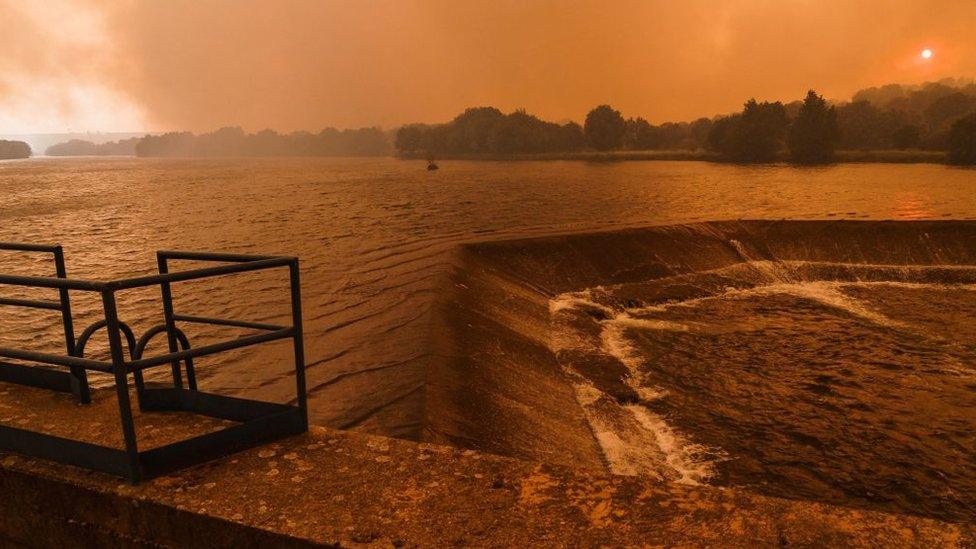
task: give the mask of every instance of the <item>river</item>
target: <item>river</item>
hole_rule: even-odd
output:
[[[976,171],[936,165],[853,164],[804,169],[781,166],[744,167],[697,162],[443,162],[439,171],[427,173],[424,163],[391,159],[38,159],[0,163],[0,241],[58,242],[65,246],[70,276],[103,279],[154,272],[156,248],[297,255],[301,257],[310,409],[313,423],[410,438],[421,428],[428,319],[436,286],[449,265],[450,249],[463,242],[694,221],[736,219],[973,219],[976,215]],[[175,289],[178,312],[259,320],[286,320],[285,277],[240,275],[219,283],[188,283]],[[284,402],[294,395],[287,346],[274,344],[216,357],[197,366],[202,386],[227,394],[259,396]],[[5,313],[1,343],[57,351],[57,317],[19,310]],[[160,303],[154,293],[129,292],[120,297],[121,316],[140,332],[160,321]],[[5,254],[0,259],[6,271],[49,275],[47,266]],[[98,302],[79,295],[74,302],[80,325],[97,318]],[[191,336],[195,342],[228,337],[223,329],[197,329]]]

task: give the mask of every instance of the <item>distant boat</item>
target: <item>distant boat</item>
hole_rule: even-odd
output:
[[[439,166],[433,160],[429,160],[428,162],[427,169],[429,171],[434,171],[439,169]]]

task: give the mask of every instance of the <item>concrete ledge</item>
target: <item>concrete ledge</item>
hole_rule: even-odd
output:
[[[0,536],[33,547],[165,547],[446,546],[712,545],[717,546],[793,545],[810,546],[975,546],[976,534],[972,525],[953,525],[925,519],[771,498],[735,490],[648,483],[633,478],[608,476],[438,446],[315,428],[313,432],[133,487],[108,476],[13,455],[0,456]]]

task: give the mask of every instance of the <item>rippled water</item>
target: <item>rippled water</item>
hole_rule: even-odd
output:
[[[0,163],[0,241],[60,242],[65,246],[70,275],[97,279],[152,272],[155,267],[154,250],[164,248],[291,254],[301,256],[311,412],[315,423],[398,436],[414,436],[422,416],[427,320],[438,278],[446,269],[449,249],[465,241],[664,223],[737,218],[976,218],[976,172],[932,165],[848,165],[818,169],[778,167],[739,167],[691,162],[640,162],[609,164],[574,162],[443,162],[440,172],[427,172],[423,163],[383,159],[260,159],[236,160],[37,159]],[[188,283],[176,288],[176,306],[179,312],[265,320],[286,319],[284,276],[240,276],[224,284]],[[198,369],[204,385],[229,394],[258,395],[284,401],[293,393],[286,345],[272,345],[202,362]],[[2,342],[53,349],[39,334],[56,328],[57,318],[29,316],[20,311],[5,311]],[[141,331],[159,321],[159,301],[153,293],[130,292],[121,296],[122,317]],[[98,304],[80,295],[75,298],[80,323],[94,319]],[[222,330],[205,329],[191,334],[195,342],[227,336]],[[46,265],[30,262],[25,269],[47,275]],[[9,255],[2,256],[6,270],[18,269]]]

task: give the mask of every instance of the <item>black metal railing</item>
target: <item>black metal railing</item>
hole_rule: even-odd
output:
[[[7,426],[0,426],[0,448],[125,476],[134,482],[276,438],[308,430],[299,264],[297,258],[196,252],[158,251],[159,274],[102,282],[66,278],[62,247],[21,244],[1,244],[0,249],[54,252],[57,277],[0,275],[0,284],[24,287],[58,289],[60,297],[59,303],[5,297],[0,304],[62,311],[67,353],[63,355],[29,350],[0,347],[0,356],[44,365],[66,367],[70,372],[55,372],[50,369],[0,362],[0,380],[64,391],[71,390],[83,402],[90,402],[86,370],[113,373],[125,450],[85,443]],[[277,268],[288,268],[290,285],[291,325],[283,325],[175,313],[173,303],[174,283]],[[193,359],[226,351],[288,338],[292,339],[296,386],[295,404],[279,404],[217,395],[198,391]],[[234,426],[146,451],[139,450],[130,398],[129,375],[133,377],[138,404],[141,411],[180,410],[237,422]],[[122,290],[159,286],[163,307],[163,323],[151,328],[137,340],[131,328],[119,319],[116,294]],[[74,338],[68,291],[96,292],[101,295],[103,318]],[[253,329],[261,333],[194,347],[176,322],[230,326]],[[92,335],[103,328],[108,334],[110,357],[108,361],[85,358],[84,349]],[[144,370],[167,364],[171,365],[172,387],[147,387],[143,375]],[[169,262],[178,260],[220,262],[225,264],[184,271],[169,272]],[[163,332],[167,335],[168,352],[157,356],[143,357],[148,342]]]
[[[69,372],[56,372],[46,373],[14,364],[1,364],[0,369],[0,381],[8,381],[18,383],[35,385],[45,388],[73,392],[82,403],[90,403],[90,392],[85,368],[80,366],[70,366]],[[19,307],[33,309],[57,311],[61,313],[61,321],[67,356],[76,356],[76,343],[68,288],[58,288],[58,301],[53,301],[10,298],[0,298],[0,305]],[[63,250],[60,245],[47,245],[16,243],[0,243],[0,251],[52,254],[56,278],[67,279]]]

